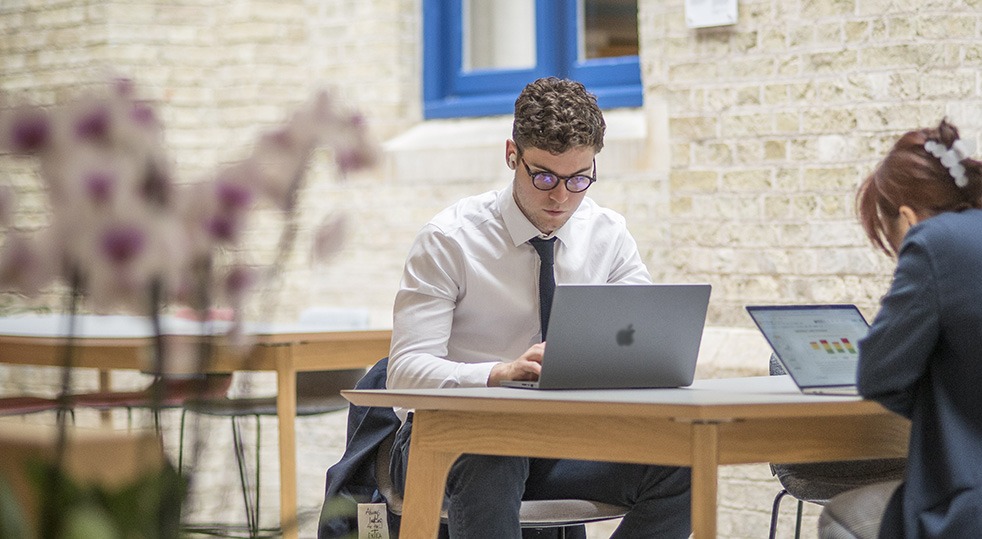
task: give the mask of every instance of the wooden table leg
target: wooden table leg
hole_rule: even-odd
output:
[[[418,440],[425,438],[431,420],[430,413],[426,411],[417,411],[414,416],[406,483],[406,488],[400,534],[405,537],[420,538],[436,538],[439,530],[441,512],[449,469],[459,457],[460,453],[442,451],[419,444]]]
[[[111,381],[111,371],[107,369],[98,369],[98,390],[103,393],[111,391],[112,384]],[[105,409],[100,411],[99,415],[100,417],[100,421],[103,425],[108,426],[112,423],[112,409]]]
[[[691,501],[693,537],[697,539],[716,539],[717,523],[718,469],[719,464],[718,443],[718,425],[714,423],[695,423],[691,426],[693,430],[692,459],[692,497]]]
[[[279,445],[280,483],[280,522],[284,539],[294,539],[298,537],[296,442],[295,424],[296,412],[296,371],[291,356],[277,360],[277,406]]]

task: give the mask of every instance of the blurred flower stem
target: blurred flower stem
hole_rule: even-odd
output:
[[[137,96],[136,85],[128,78],[113,78],[103,89],[85,91],[63,103],[49,107],[25,103],[0,107],[0,153],[35,162],[40,191],[46,196],[47,222],[41,227],[18,227],[17,191],[9,184],[0,181],[0,225],[5,231],[0,252],[0,291],[35,299],[59,284],[67,287],[65,336],[61,373],[55,467],[43,484],[55,495],[45,498],[42,537],[58,535],[68,512],[57,506],[68,487],[62,468],[68,442],[67,423],[71,410],[80,312],[137,314],[149,318],[152,330],[150,405],[155,418],[167,395],[160,379],[169,372],[182,347],[168,343],[162,317],[170,310],[190,309],[202,325],[193,363],[195,376],[210,373],[217,340],[242,353],[246,368],[250,341],[243,324],[248,299],[257,287],[263,317],[275,322],[280,284],[299,232],[299,198],[304,192],[310,159],[318,148],[330,149],[339,176],[374,165],[378,152],[361,114],[344,110],[328,92],[320,92],[286,118],[285,123],[261,134],[245,158],[224,166],[198,182],[180,182],[163,143],[163,127],[151,103]],[[243,256],[251,247],[246,236],[252,218],[261,211],[277,211],[282,221],[271,262],[258,270]],[[345,219],[334,214],[313,231],[312,257],[324,260],[339,250],[345,228]],[[210,318],[215,307],[230,311],[232,320],[227,333],[217,334]],[[197,436],[191,458],[196,460],[205,437]]]

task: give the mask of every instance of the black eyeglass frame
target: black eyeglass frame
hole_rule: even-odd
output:
[[[561,181],[565,184],[565,188],[571,193],[578,193],[586,191],[591,185],[597,181],[596,174],[596,162],[593,158],[592,173],[590,176],[579,174],[563,177],[551,171],[542,171],[533,173],[526,161],[521,157],[520,159],[535,188],[542,191],[550,191],[560,185]],[[550,187],[542,188],[536,179],[543,176],[550,176],[555,178],[556,182]],[[571,189],[570,182],[577,178],[581,178],[589,180],[584,188],[577,190]]]

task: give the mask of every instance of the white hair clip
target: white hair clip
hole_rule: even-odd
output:
[[[956,185],[961,188],[965,187],[968,183],[968,179],[965,175],[965,168],[960,162],[969,157],[974,151],[974,144],[966,142],[962,139],[958,139],[953,142],[951,148],[946,147],[943,143],[932,140],[925,141],[924,147],[929,153],[940,160],[954,180]]]

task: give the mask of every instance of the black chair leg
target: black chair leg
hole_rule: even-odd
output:
[[[261,530],[260,525],[260,494],[261,490],[260,486],[260,469],[261,429],[260,416],[256,414],[256,432],[255,455],[255,464],[256,468],[255,475],[255,502],[253,526],[254,536],[258,538]]]
[[[796,522],[795,535],[795,539],[800,539],[800,535],[802,519],[803,505],[803,501],[798,499],[797,504]]]
[[[183,458],[184,446],[185,426],[187,410],[182,408],[179,431],[179,442],[178,465],[178,471],[179,475],[183,476]]]
[[[254,517],[254,511],[250,497],[249,479],[246,472],[245,463],[244,445],[241,439],[241,433],[235,416],[231,418],[233,434],[233,443],[237,462],[246,514],[250,537],[255,537],[256,533],[252,523],[256,521]]]
[[[56,420],[60,422],[65,420],[66,415],[69,416],[73,425],[75,424],[75,416],[74,409],[68,408],[58,408],[56,411]]]
[[[779,512],[781,502],[784,496],[788,494],[787,490],[782,489],[776,496],[773,503],[772,511],[769,534],[769,539],[774,539],[776,535],[776,531]],[[799,520],[799,526],[800,524],[800,518]]]
[[[242,429],[238,420],[249,416],[231,416],[233,444],[246,514],[246,522],[244,528],[237,524],[196,524],[188,525],[184,528],[195,533],[224,537],[246,537],[250,539],[278,537],[283,533],[279,527],[266,529],[261,528],[260,505],[261,424],[259,415],[254,415],[256,422],[255,476],[250,479],[245,444],[242,438]],[[186,409],[181,417],[178,464],[178,470],[183,474],[183,456],[186,421]]]

